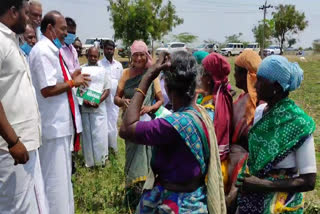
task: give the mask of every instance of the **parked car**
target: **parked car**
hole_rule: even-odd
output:
[[[192,53],[193,51],[193,53],[197,51],[205,51],[209,53],[215,52],[219,52],[218,51],[219,46],[217,44],[213,43],[205,43],[193,49]]]
[[[164,47],[157,48],[156,51],[156,55],[159,55],[162,51],[166,51],[170,53],[171,53],[178,50],[186,50],[187,52],[187,47],[185,43],[179,42],[172,42],[170,43],[169,43],[165,45],[164,46]]]
[[[244,46],[243,43],[228,43],[225,48],[222,48],[220,53],[225,56],[230,56],[239,55],[244,50]]]
[[[129,48],[121,47],[122,48],[117,48],[118,50],[118,55],[123,58],[128,57],[129,57],[131,53],[130,54],[130,49]]]
[[[245,50],[249,49],[247,50],[252,50],[258,53],[260,53],[260,47],[259,43],[249,43],[247,47],[246,46]]]
[[[269,47],[263,50],[263,52],[264,56],[275,55],[279,55],[281,54],[281,50],[279,46],[276,46],[272,45],[274,46],[269,46]]]
[[[101,49],[103,49],[102,45],[104,41],[109,40],[114,40],[110,38],[103,38],[97,37],[95,38],[90,38],[86,39],[86,40],[82,47],[82,54],[85,55],[87,54],[89,48],[94,46],[96,44],[94,43],[99,44],[100,52],[102,54],[103,54],[103,50]]]

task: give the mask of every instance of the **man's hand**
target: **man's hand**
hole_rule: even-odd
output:
[[[72,75],[72,78],[74,82],[74,86],[77,87],[81,86],[82,85],[87,87],[89,86],[88,84],[90,80],[91,82],[90,75],[88,74],[81,74],[81,69],[77,69],[77,71],[76,69]]]
[[[95,103],[85,100],[84,99],[83,104],[88,107],[98,108],[99,106],[99,104]]]
[[[20,140],[18,143],[11,148],[10,147],[9,152],[13,159],[15,160],[14,165],[21,164],[25,164],[29,160],[29,156],[28,152],[23,144],[22,144]]]

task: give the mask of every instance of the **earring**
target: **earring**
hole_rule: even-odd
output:
[[[273,93],[275,96],[277,92],[276,91],[275,89],[273,92]]]

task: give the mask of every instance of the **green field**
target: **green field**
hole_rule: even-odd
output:
[[[124,174],[123,170],[124,166],[124,141],[121,139],[118,140],[119,152],[116,157],[111,154],[109,164],[104,168],[88,169],[84,167],[82,154],[80,153],[76,159],[77,165],[77,173],[73,176],[74,194],[76,213],[80,214],[89,213],[124,214],[130,213],[124,199]],[[305,59],[308,60],[303,62],[298,58],[294,57],[290,57],[290,60],[298,62],[305,72],[304,80],[300,89],[290,95],[290,97],[310,115],[313,117],[317,124],[320,124],[320,56],[312,56]],[[316,188],[314,191],[307,193],[306,204],[306,212],[311,214],[320,213],[320,177],[318,174]],[[318,169],[320,169],[320,130],[318,127],[314,135],[315,139],[317,154]],[[233,71],[230,75],[231,84],[234,85]],[[234,58],[229,58],[232,68],[234,63]],[[84,58],[80,60],[84,63]]]

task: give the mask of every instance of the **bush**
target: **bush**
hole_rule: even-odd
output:
[[[315,53],[320,53],[320,42],[313,42],[313,49]]]

